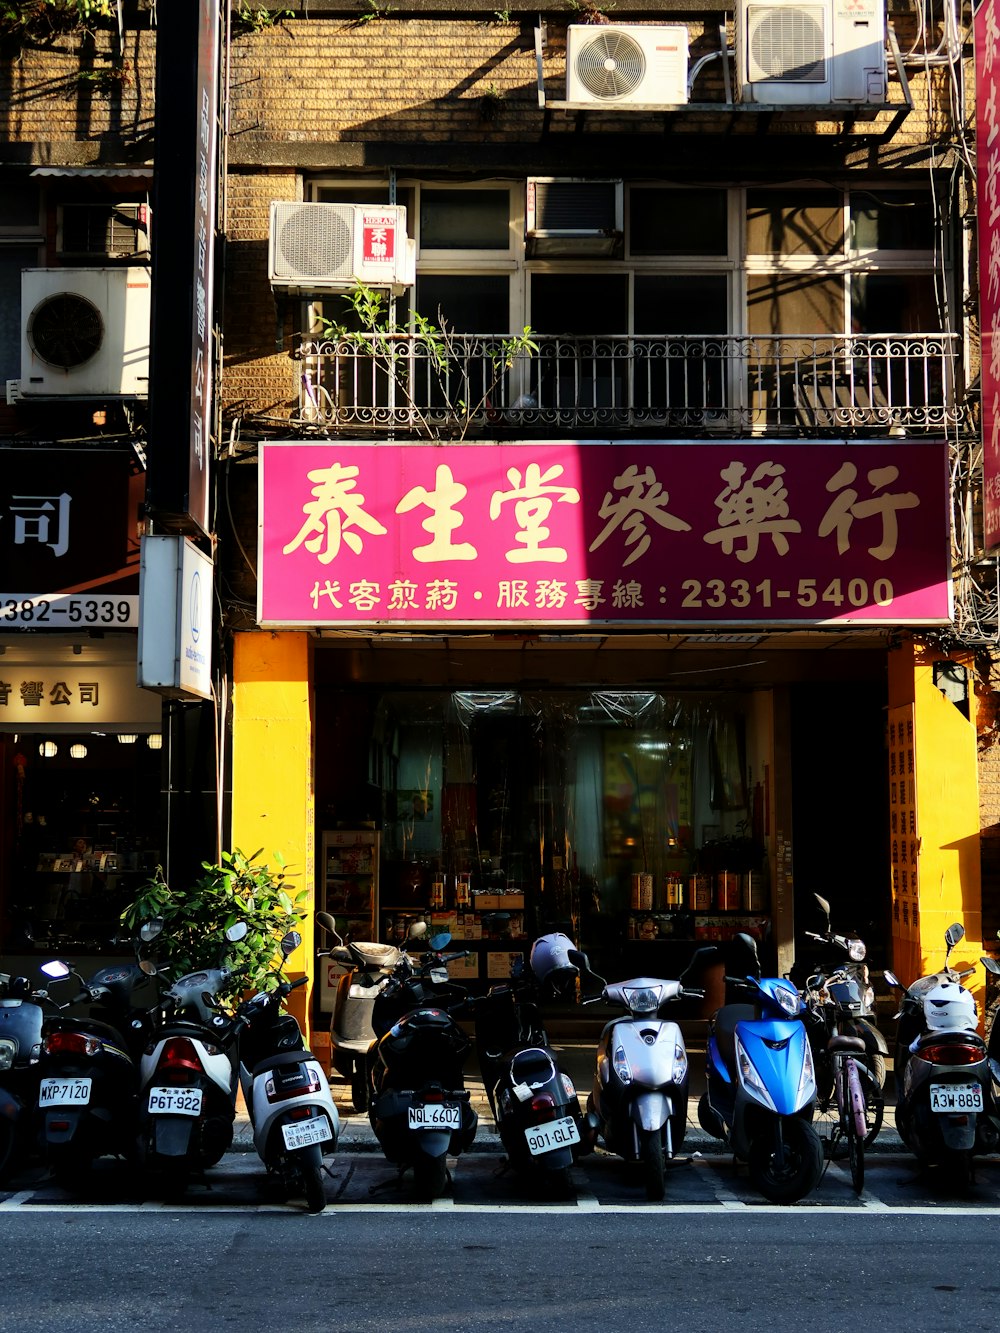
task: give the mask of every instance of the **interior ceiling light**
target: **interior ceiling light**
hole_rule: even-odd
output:
[[[147,735],[146,742],[148,747],[152,750],[158,750],[162,749],[163,740],[162,735],[158,733]]]
[[[133,733],[129,734],[121,733],[117,736],[118,744],[127,745],[135,744],[138,739],[138,735]]]
[[[76,743],[70,746],[69,753],[71,758],[76,759],[83,759],[87,757],[88,751],[87,746],[82,743]]]
[[[52,741],[44,741],[39,744],[38,751],[40,757],[45,758],[52,758],[56,756],[58,752],[58,747],[56,743]]]

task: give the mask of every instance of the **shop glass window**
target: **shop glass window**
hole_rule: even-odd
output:
[[[728,249],[727,216],[727,193],[724,189],[684,190],[655,187],[633,187],[629,194],[629,248],[632,256],[725,255]]]
[[[455,333],[505,333],[509,331],[510,317],[509,278],[505,275],[421,274],[417,278],[415,306],[419,313],[439,327],[444,324]]]
[[[719,345],[699,345],[697,336],[725,338],[728,324],[728,277],[724,274],[685,274],[643,276],[635,281],[634,328],[636,335],[650,335],[655,341],[636,340],[633,369],[633,399],[635,407],[698,413],[708,409],[721,410],[725,401],[726,358],[719,354]],[[662,356],[662,335],[687,337],[683,350],[675,344],[667,356]]]
[[[414,918],[430,909],[435,884],[438,908],[457,914],[440,923],[460,939],[483,939],[483,948],[526,947],[540,932],[563,929],[590,953],[600,972],[602,959],[615,968],[623,942],[630,938],[670,938],[694,948],[694,919],[670,916],[689,892],[687,876],[695,871],[760,874],[764,863],[762,839],[755,838],[745,773],[753,755],[747,720],[738,701],[716,702],[649,692],[496,690],[422,694],[397,691],[381,696],[373,712],[372,746],[380,752],[371,767],[381,775],[380,931],[383,939],[400,941]],[[503,899],[496,944],[465,929],[481,930]],[[358,712],[358,701],[344,695],[338,707]]]
[[[844,252],[845,237],[842,195],[836,191],[810,191],[791,194],[781,191],[750,190],[747,194],[746,245],[748,254],[771,254],[786,257],[818,257],[840,255]]]
[[[642,275],[636,279],[634,301],[634,330],[635,334],[702,335],[725,335],[728,327],[728,277],[723,274]]]
[[[784,272],[775,274],[751,275],[747,279],[748,331],[753,335],[799,335],[809,336],[844,332],[844,285],[841,276],[826,276],[812,272]]]
[[[510,209],[508,189],[449,189],[422,187],[420,194],[420,252],[431,250],[497,250],[508,251],[510,247],[509,217]]]
[[[37,181],[20,181],[15,185],[8,181],[0,188],[0,231],[11,231],[30,232],[37,231],[40,226],[40,193]]]
[[[933,204],[928,192],[897,191],[888,190],[881,192],[851,191],[850,203],[851,248],[855,250],[922,251],[932,252],[935,248],[935,217]]]
[[[19,379],[21,374],[21,270],[38,265],[38,247],[34,245],[0,245],[0,382],[9,379]]]
[[[589,335],[628,332],[628,310],[629,282],[627,273],[612,274],[591,272],[586,274],[536,273],[531,275],[531,327],[544,334]]]
[[[889,333],[936,333],[945,328],[933,274],[872,273],[854,275],[851,280],[851,306],[853,331],[866,334]]]

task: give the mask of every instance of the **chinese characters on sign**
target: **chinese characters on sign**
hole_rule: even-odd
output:
[[[143,476],[132,476],[125,453],[104,450],[88,452],[13,449],[5,452],[0,488],[0,627],[55,629],[132,627],[136,623],[138,604],[138,548],[135,519],[143,494]]]
[[[950,619],[947,485],[944,443],[865,445],[588,444],[540,442],[490,446],[402,447],[341,443],[263,445],[261,460],[260,622],[266,625],[589,623],[936,623]]]
[[[0,658],[0,729],[35,731],[55,727],[69,728],[79,726],[99,727],[110,722],[156,728],[160,721],[160,696],[136,687],[134,661],[119,664],[93,663],[78,669],[64,662],[35,660],[11,663],[8,657]]]
[[[1000,0],[983,0],[973,16],[976,73],[977,171],[982,404],[984,540],[987,551],[1000,545],[1000,16]]]

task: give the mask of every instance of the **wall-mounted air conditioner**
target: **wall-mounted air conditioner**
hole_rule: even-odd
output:
[[[620,247],[623,235],[623,185],[621,180],[596,180],[542,177],[528,179],[526,202],[526,238],[528,254],[535,256],[610,255]]]
[[[21,380],[8,385],[8,398],[87,397],[144,397],[148,396],[151,276],[147,267],[113,268],[50,268],[21,270]]]
[[[884,0],[815,0],[740,0],[736,13],[736,63],[739,94],[741,101],[777,105],[884,104],[887,93],[886,37]]]
[[[566,98],[567,102],[622,107],[640,104],[662,106],[682,105],[688,101],[688,31],[685,25],[569,25],[567,32],[567,85]]]
[[[293,203],[277,201],[271,203],[269,255],[269,280],[274,289],[290,293],[305,293],[348,290],[358,281],[374,287],[406,288],[415,282],[415,248],[406,233],[406,207],[326,203]]]
[[[100,258],[132,258],[150,255],[150,231],[151,209],[146,203],[87,203],[65,203],[57,209],[56,252],[69,256]]]

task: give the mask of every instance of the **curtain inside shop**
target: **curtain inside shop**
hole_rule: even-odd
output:
[[[715,871],[728,852],[752,842],[745,721],[739,702],[672,696],[654,692],[533,692],[508,690],[383,694],[375,711],[369,771],[382,796],[381,909],[388,914],[428,900],[431,884],[444,884],[445,906],[452,906],[463,877],[473,897],[481,893],[524,899],[524,935],[563,929],[595,958],[622,941],[639,876],[651,886],[651,907],[664,900],[664,885],[710,864]]]

